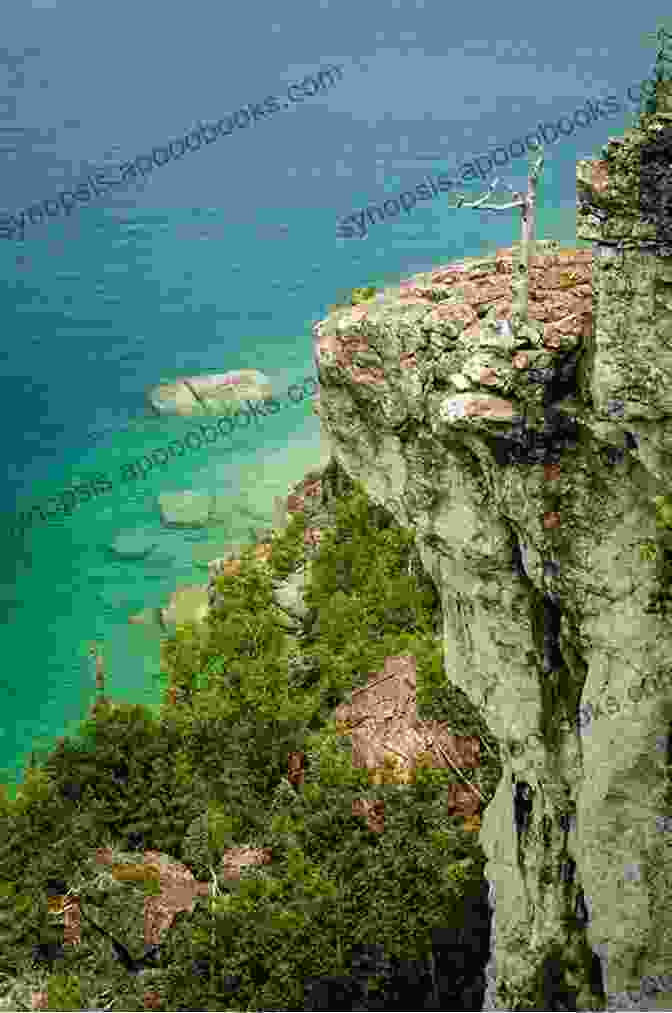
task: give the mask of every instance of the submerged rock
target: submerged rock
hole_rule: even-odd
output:
[[[210,522],[215,502],[215,497],[208,493],[186,490],[178,492],[160,494],[158,498],[162,524],[169,527],[204,527]]]
[[[139,560],[146,558],[155,548],[158,543],[156,536],[139,532],[128,532],[117,535],[110,546],[111,552],[117,556],[124,559]]]
[[[199,415],[223,415],[234,410],[239,403],[248,400],[261,400],[272,396],[272,387],[267,376],[256,369],[244,369],[218,374],[208,374],[179,378],[172,383],[160,384],[148,391],[149,403],[156,414],[188,416]]]
[[[155,607],[148,607],[135,614],[129,616],[128,620],[129,624],[141,625],[159,628],[162,624],[162,610]]]

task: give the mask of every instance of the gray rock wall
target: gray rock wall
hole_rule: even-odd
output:
[[[500,746],[503,776],[484,817],[480,840],[489,860],[486,871],[496,903],[485,1009],[600,1009],[640,989],[643,976],[661,976],[672,970],[672,835],[659,830],[665,811],[665,750],[672,719],[672,628],[666,616],[646,611],[659,579],[658,563],[640,559],[640,542],[658,538],[652,497],[672,492],[672,476],[664,456],[671,432],[667,393],[634,399],[669,368],[664,355],[652,361],[667,327],[655,291],[672,264],[634,251],[613,276],[613,260],[539,244],[529,288],[537,313],[523,335],[500,323],[508,320],[516,249],[443,267],[405,283],[386,300],[341,310],[315,326],[315,351],[321,382],[319,414],[339,466],[414,532],[422,564],[441,590],[446,678],[460,687],[482,711]],[[617,301],[627,303],[627,325],[638,352],[625,356],[627,342]],[[586,306],[587,282],[598,295]]]

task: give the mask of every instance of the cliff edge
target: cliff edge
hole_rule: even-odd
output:
[[[672,710],[672,629],[666,608],[670,555],[655,509],[672,491],[672,255],[664,201],[672,128],[672,93],[637,131],[609,144],[605,160],[578,164],[579,236],[593,240],[592,252],[537,242],[530,272],[529,324],[512,331],[511,284],[519,247],[443,266],[404,282],[384,297],[338,309],[313,327],[322,433],[340,467],[415,535],[417,549],[442,598],[445,675],[477,704],[500,746],[503,777],[484,817],[481,835],[494,912],[493,958],[484,1008],[669,1008],[672,1003],[672,835],[669,831]],[[569,1005],[542,1005],[550,982]]]

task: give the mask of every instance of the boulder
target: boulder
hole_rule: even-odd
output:
[[[289,574],[285,579],[274,585],[272,593],[273,599],[277,606],[294,619],[302,621],[307,618],[310,610],[304,601],[303,594],[308,574],[308,567],[304,567]]]
[[[147,557],[155,548],[158,543],[155,533],[145,533],[138,531],[121,532],[115,537],[109,548],[112,553],[122,559],[141,560]]]
[[[148,390],[148,399],[154,411],[160,415],[196,416],[209,415],[222,415],[233,412],[238,404],[247,400],[261,400],[272,396],[272,387],[267,376],[255,369],[243,369],[226,373],[181,377],[171,383],[161,384]]]
[[[186,490],[176,492],[162,493],[158,498],[162,524],[168,527],[203,527],[207,525],[211,517],[211,512],[214,505],[214,497],[209,493]]]
[[[183,624],[189,622],[202,623],[208,613],[208,585],[187,585],[179,587],[171,594],[168,607],[162,610],[162,619],[164,626],[168,627]]]
[[[219,865],[217,871],[224,879],[239,879],[241,869],[246,866],[271,864],[272,858],[272,852],[270,848],[256,848],[243,846],[226,849]]]

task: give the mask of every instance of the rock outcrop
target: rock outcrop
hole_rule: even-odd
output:
[[[417,687],[415,657],[409,655],[387,658],[382,672],[374,673],[366,685],[352,692],[350,701],[342,704],[335,711],[337,731],[351,738],[353,767],[368,769],[370,784],[410,784],[419,765],[442,769],[451,768],[463,781],[463,785],[451,785],[448,813],[469,817],[465,822],[466,829],[477,829],[479,824],[473,822],[483,800],[480,791],[460,771],[480,766],[480,740],[474,737],[451,734],[448,722],[420,721],[416,712],[416,695]],[[384,828],[384,803],[381,799],[353,799],[352,813],[366,818],[369,829],[380,833]]]
[[[313,327],[321,393],[316,409],[337,465],[413,532],[423,565],[443,599],[445,675],[479,707],[500,745],[503,775],[480,831],[494,916],[494,955],[484,1009],[662,1008],[672,997],[659,991],[647,999],[643,982],[666,981],[672,967],[672,835],[661,832],[672,727],[672,629],[669,618],[647,607],[661,577],[658,565],[640,554],[641,541],[658,539],[653,499],[672,492],[672,246],[639,205],[638,168],[672,128],[672,93],[663,108],[623,141],[611,141],[605,160],[578,166],[579,236],[594,240],[593,250],[560,249],[556,243],[537,243],[531,267],[529,323],[514,332],[511,323],[511,283],[519,248],[440,267],[403,283],[386,301],[340,309]],[[579,714],[599,714],[582,723]]]

